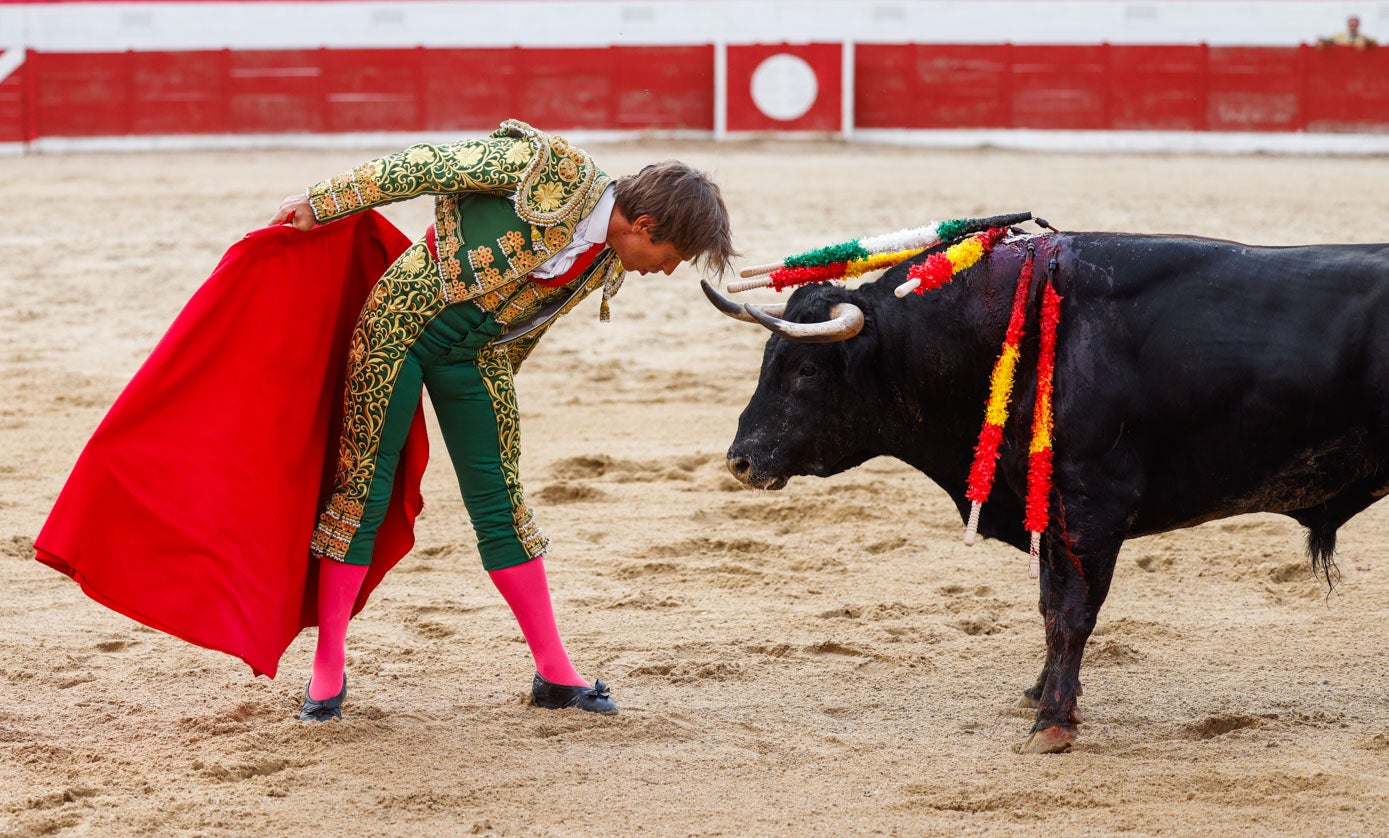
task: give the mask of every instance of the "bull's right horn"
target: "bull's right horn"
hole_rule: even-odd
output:
[[[709,284],[707,280],[701,279],[701,286],[706,296],[717,309],[732,318],[751,323],[758,322],[746,311],[749,307],[777,318],[783,315],[786,307],[784,303],[778,304],[757,305],[753,304],[741,304],[729,299],[720,293]]]
[[[864,326],[865,318],[861,308],[851,303],[839,303],[834,305],[830,312],[831,320],[806,324],[787,321],[750,306],[746,307],[749,315],[772,332],[792,340],[809,343],[826,343],[846,340],[858,334]]]

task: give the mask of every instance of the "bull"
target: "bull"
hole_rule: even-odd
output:
[[[880,456],[895,457],[922,472],[950,494],[964,521],[970,507],[965,490],[994,360],[998,355],[1023,261],[1033,249],[1038,277],[1045,265],[1062,299],[1055,360],[1053,477],[1049,517],[1040,545],[1040,610],[1045,624],[1046,658],[1039,676],[1017,704],[1037,710],[1023,752],[1067,751],[1075,741],[1082,655],[1110,586],[1123,541],[1244,513],[1280,512],[1305,526],[1312,570],[1334,585],[1337,529],[1389,491],[1389,244],[1266,247],[1205,238],[1096,232],[1024,234],[1017,228],[986,257],[939,290],[898,300],[892,291],[931,250],[854,289],[824,284],[799,287],[782,306],[738,305],[705,283],[705,292],[720,311],[771,329],[755,391],[740,417],[726,466],[747,487],[776,490],[797,474],[828,477]],[[1013,421],[998,461],[996,484],[978,522],[978,534],[1029,550],[1023,523],[1029,422]],[[1029,370],[1038,353],[1038,282],[1033,282],[1020,370]],[[1014,415],[1030,416],[1037,388],[1032,376],[1020,375],[1014,394]]]

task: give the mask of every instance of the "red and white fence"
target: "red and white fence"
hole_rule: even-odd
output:
[[[773,131],[940,143],[1094,143],[1207,147],[1389,151],[1389,46],[1363,50],[1278,42],[1294,28],[1306,39],[1341,27],[1349,5],[1335,2],[975,2],[771,2],[720,0],[530,2],[205,2],[0,2],[0,147],[9,150],[168,145],[237,145],[376,140],[382,135],[443,136],[482,131],[513,115],[547,129],[593,134],[643,132],[720,137]],[[1389,3],[1357,4],[1366,29],[1389,21]],[[1224,22],[1240,29],[1234,36],[1215,31]]]

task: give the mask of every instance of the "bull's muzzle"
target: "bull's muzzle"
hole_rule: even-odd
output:
[[[785,477],[755,475],[752,461],[749,457],[736,455],[730,452],[726,462],[727,467],[731,474],[744,486],[753,489],[778,490],[784,487],[788,481]]]

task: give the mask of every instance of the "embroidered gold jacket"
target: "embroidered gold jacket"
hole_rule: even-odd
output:
[[[619,289],[625,272],[611,250],[605,251],[558,305],[540,306],[553,294],[525,292],[525,276],[572,241],[577,223],[592,212],[611,180],[583,150],[516,120],[509,120],[489,136],[439,146],[420,144],[363,164],[346,173],[310,186],[306,192],[317,221],[325,222],[360,210],[426,194],[436,195],[435,216],[436,249],[442,301],[447,304],[469,301],[494,314],[503,326],[539,315],[544,321],[526,323],[526,333],[507,349],[518,365],[550,324],[598,287],[603,287],[603,316],[606,320],[608,299]],[[490,223],[469,223],[468,209],[495,208],[496,201],[470,199],[486,195],[505,198],[514,214],[485,211]]]

